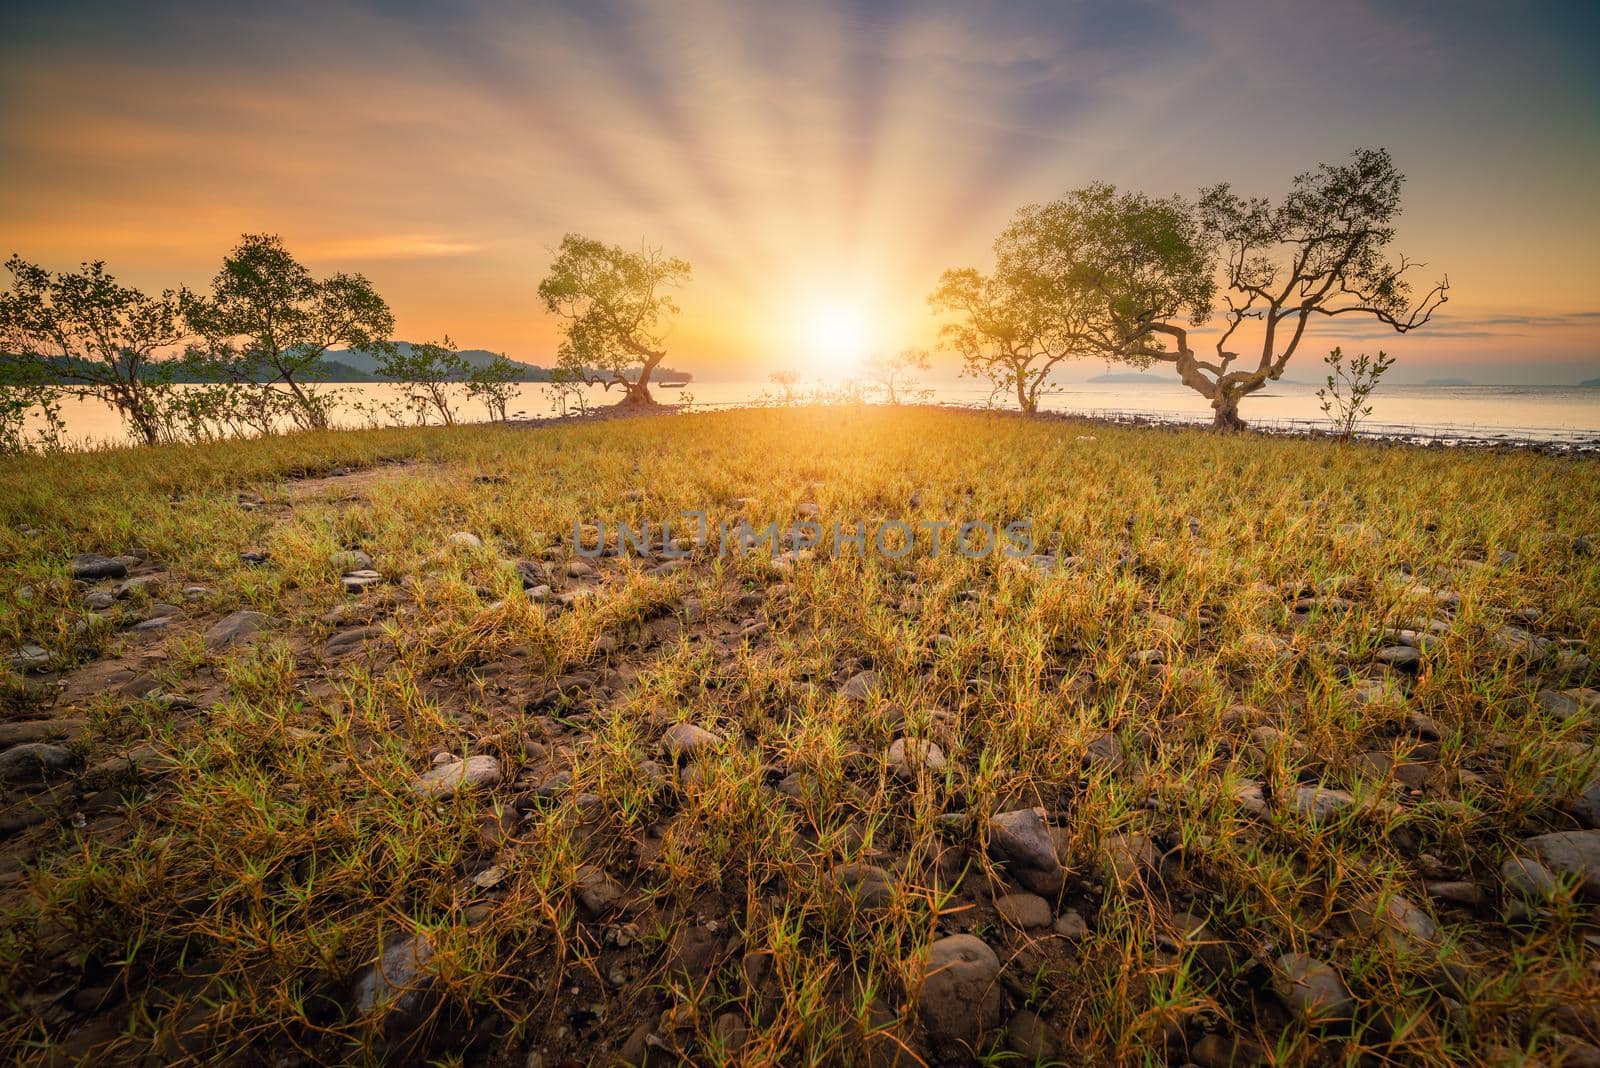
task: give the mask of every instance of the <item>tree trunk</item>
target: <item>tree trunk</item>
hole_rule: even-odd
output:
[[[1019,374],[1017,381],[1016,388],[1019,407],[1024,414],[1031,415],[1036,414],[1037,406],[1036,400],[1030,396],[1025,388],[1023,380]]]
[[[650,392],[647,377],[642,373],[638,381],[626,383],[626,392],[619,406],[652,406],[657,403]]]
[[[1238,404],[1243,394],[1220,392],[1212,403],[1214,414],[1213,429],[1217,431],[1237,431],[1246,429],[1246,425],[1238,413]]]

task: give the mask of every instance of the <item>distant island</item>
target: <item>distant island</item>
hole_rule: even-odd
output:
[[[1422,384],[1429,387],[1443,387],[1470,386],[1475,384],[1469,380],[1464,378],[1448,377],[1436,378],[1428,379]]]
[[[1176,379],[1165,375],[1140,372],[1114,372],[1097,375],[1085,380],[1087,384],[1139,384],[1154,383],[1179,384]],[[1289,385],[1304,385],[1301,381],[1284,378],[1268,384]]]
[[[1579,387],[1600,387],[1600,378],[1590,378],[1579,383]]]
[[[321,383],[381,383],[395,381],[379,373],[380,358],[367,350],[330,349],[310,368],[298,376],[302,381]],[[515,381],[534,383],[552,382],[552,369],[513,360],[512,364],[518,371]],[[54,358],[48,361],[57,369],[53,384],[72,385],[83,381],[86,376],[73,374],[73,366],[77,361]],[[480,368],[489,364],[498,354],[482,349],[458,350],[458,355],[469,367]],[[653,383],[686,383],[692,380],[692,374],[663,366],[655,369],[652,379]],[[172,381],[193,383],[209,380],[184,369],[174,369]],[[166,369],[159,364],[146,368],[145,374],[152,379]],[[395,342],[397,349],[403,354],[409,354],[412,346],[410,342]],[[255,377],[255,381],[267,381],[271,376],[264,373]]]

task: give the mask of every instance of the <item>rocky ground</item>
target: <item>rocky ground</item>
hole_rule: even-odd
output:
[[[80,495],[97,456],[6,472],[9,657],[0,739],[5,1040],[23,1061],[832,1064],[1363,1063],[1600,1064],[1600,671],[1598,478],[1584,460],[1409,455],[1406,450],[1051,425],[945,414],[740,413],[548,430],[320,436],[312,460],[279,442],[242,477],[224,455],[193,450],[133,493],[120,466]],[[611,513],[641,520],[688,507],[751,522],[1030,517],[1043,534],[1030,557],[863,556],[834,548],[726,555],[690,538],[590,559],[575,551]]]

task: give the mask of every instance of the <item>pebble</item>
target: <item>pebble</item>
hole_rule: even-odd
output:
[[[481,538],[473,533],[463,531],[451,534],[448,539],[448,544],[452,547],[471,550],[480,549],[483,545]]]
[[[893,775],[902,781],[911,782],[915,781],[920,770],[924,768],[933,775],[941,774],[946,765],[946,758],[940,746],[930,740],[920,739],[897,738],[890,746],[887,752],[887,759]]]
[[[1006,1026],[1005,1039],[1006,1049],[1020,1057],[1023,1065],[1058,1063],[1062,1050],[1060,1042],[1041,1018],[1034,1012],[1024,1009],[1016,1012]]]
[[[50,665],[50,653],[39,645],[29,644],[20,647],[7,658],[7,664],[14,671],[21,673],[47,671]]]
[[[340,550],[330,555],[330,563],[339,570],[341,575],[347,575],[354,572],[371,571],[374,566],[373,558],[367,553],[361,550]]]
[[[846,701],[861,702],[869,700],[880,688],[881,680],[878,672],[869,670],[857,673],[847,680],[839,692]]]
[[[1274,990],[1285,1004],[1304,1018],[1314,1022],[1350,1018],[1355,1008],[1355,1003],[1338,972],[1328,963],[1301,953],[1291,952],[1278,957],[1273,978]]]
[[[840,865],[829,872],[826,880],[835,898],[847,907],[865,909],[884,909],[893,901],[893,886],[891,874],[879,866],[858,862]]]
[[[102,611],[113,607],[116,598],[112,592],[103,590],[96,590],[86,594],[82,603],[85,608],[92,611]]]
[[[988,850],[990,856],[1004,865],[1013,877],[1026,888],[1037,893],[1050,895],[1059,892],[1064,884],[1065,876],[1040,808],[1028,808],[994,815],[988,822],[989,837]]]
[[[469,756],[465,761],[458,760],[436,767],[413,782],[412,789],[418,795],[438,800],[450,799],[460,791],[476,787],[492,786],[500,782],[502,775],[501,763],[496,758],[486,755]]]
[[[1600,897],[1600,830],[1584,830],[1547,834],[1525,840],[1523,844],[1543,865],[1556,875],[1575,879],[1580,890],[1591,896]]]
[[[363,971],[357,980],[354,989],[355,1007],[364,1014],[381,1008],[391,1014],[408,1014],[419,1008],[424,992],[433,979],[426,971],[435,951],[431,940],[425,933],[420,933],[390,941],[380,952],[378,961]]]
[[[1054,931],[1059,935],[1073,941],[1077,941],[1087,937],[1089,933],[1087,922],[1080,912],[1074,909],[1069,909],[1054,922]]]
[[[350,572],[341,576],[341,582],[345,591],[353,593],[358,592],[368,587],[380,584],[384,581],[383,575],[376,570],[364,569]]]
[[[694,760],[705,753],[718,747],[723,741],[720,735],[690,723],[676,723],[663,733],[660,743],[663,752],[674,761]]]
[[[1437,926],[1428,914],[1406,898],[1397,894],[1382,895],[1368,894],[1357,900],[1350,913],[1352,921],[1359,932],[1366,936],[1380,939],[1397,952],[1419,949],[1422,945],[1435,942],[1438,934]]]
[[[71,770],[77,761],[75,754],[65,747],[43,742],[29,742],[14,746],[0,753],[0,781],[13,785],[38,784],[61,776]]]
[[[211,626],[206,632],[204,638],[205,647],[213,652],[225,649],[251,636],[268,623],[268,617],[258,611],[242,610],[228,615]]]
[[[97,554],[87,553],[75,557],[70,564],[73,578],[82,581],[91,581],[108,578],[122,578],[126,576],[129,566],[121,560],[108,558]]]
[[[1502,881],[1507,888],[1526,898],[1537,902],[1548,900],[1560,892],[1560,881],[1547,867],[1535,860],[1524,857],[1510,857],[1501,865],[1500,872]]]
[[[982,1036],[998,1022],[1000,1006],[999,962],[994,952],[982,939],[970,934],[956,934],[937,940],[930,946],[918,1005],[920,1016],[936,1052],[942,1055],[971,1054],[979,1049]]]
[[[575,894],[579,907],[588,919],[594,920],[608,913],[620,903],[623,893],[623,888],[601,868],[593,865],[584,865],[578,869],[575,884]]]
[[[1050,905],[1044,898],[1032,893],[1013,893],[994,899],[995,911],[1004,922],[1026,930],[1033,930],[1051,926],[1053,917]]]

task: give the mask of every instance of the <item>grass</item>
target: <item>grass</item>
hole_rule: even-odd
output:
[[[0,466],[0,649],[43,645],[66,691],[14,674],[3,679],[6,718],[85,717],[76,770],[47,789],[10,789],[0,871],[0,1040],[15,1059],[486,1063],[609,1063],[622,1051],[706,1064],[1226,1062],[1492,1064],[1531,1054],[1549,1063],[1600,1037],[1600,915],[1568,886],[1530,908],[1500,886],[1499,867],[1527,835],[1577,826],[1563,805],[1596,774],[1595,717],[1550,715],[1535,694],[1595,682],[1578,656],[1600,653],[1600,561],[1580,538],[1600,532],[1600,469],[1587,460],[1122,428],[926,410],[837,409],[687,415],[525,431],[491,427],[308,434],[245,443],[17,459]],[[1052,574],[1000,557],[933,556],[928,534],[900,561],[824,546],[795,565],[701,548],[676,572],[613,556],[593,579],[567,577],[575,523],[671,519],[686,509],[786,524],[815,503],[824,522],[1031,520],[1039,552],[1075,559]],[[999,955],[1003,1021],[1032,1010],[1055,1039],[1054,1053],[1023,1055],[1005,1025],[965,1052],[930,1044],[915,1017],[929,944],[956,930],[978,933]],[[1037,804],[1047,809],[1068,881],[1051,910],[1086,918],[1081,939],[1010,928],[992,902],[1017,886],[985,852],[988,814]],[[1303,1021],[1271,993],[1274,961],[1294,949],[1333,964],[1357,1003],[1352,1019]],[[67,565],[74,553],[136,551],[164,573],[160,587],[88,614]],[[384,944],[409,936],[432,949],[412,996],[362,1012],[351,991]],[[439,754],[496,756],[501,783],[436,802],[410,788]],[[1364,935],[1357,903],[1370,894],[1403,896],[1438,922],[1425,941]],[[1446,622],[1415,676],[1377,666],[1385,628]],[[210,622],[245,607],[272,617],[254,640],[217,652],[200,639]],[[935,740],[949,762],[899,779],[883,754],[899,735]],[[891,892],[870,907],[839,892],[834,873],[855,860],[885,869]],[[657,743],[677,721],[716,732],[711,750],[676,769]],[[347,595],[330,556],[349,547],[369,552],[385,583]],[[530,601],[512,561],[546,569],[556,590],[592,589],[569,606]],[[1301,784],[1349,791],[1356,803],[1318,820],[1287,803]],[[1543,658],[1510,656],[1495,636],[1509,621],[1557,643]],[[93,683],[110,665],[152,678],[158,689],[136,698]],[[1451,879],[1486,889],[1477,908],[1431,899],[1424,884]],[[183,619],[163,631],[126,630],[154,602],[177,600]],[[328,637],[358,624],[380,628],[352,654],[324,656]],[[144,744],[170,761],[123,771],[102,762]],[[1261,783],[1271,811],[1256,816],[1235,799],[1241,783]],[[870,667],[880,682],[865,701],[846,697],[844,681]],[[586,904],[598,877],[619,899]],[[1438,726],[1437,741],[1418,736],[1414,712]]]

